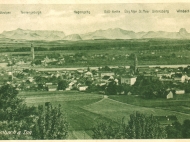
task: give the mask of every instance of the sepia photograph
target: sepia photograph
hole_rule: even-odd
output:
[[[22,1],[18,2],[6,3],[0,2],[0,124],[0,140],[101,140],[154,139],[181,139],[186,140],[190,138],[190,17],[190,1],[176,2],[148,2],[144,3],[139,1],[134,2],[110,1],[96,3],[92,1],[85,0],[84,3],[74,0],[71,2],[61,2],[43,3],[37,0],[34,2],[22,3]]]

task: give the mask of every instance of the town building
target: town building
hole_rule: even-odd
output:
[[[173,98],[173,94],[172,91],[169,91],[169,92],[166,97],[168,99],[169,99]]]
[[[121,77],[121,84],[123,84],[134,85],[136,81],[137,77]]]
[[[99,77],[101,78],[105,76],[114,76],[115,75],[114,72],[104,71],[105,72],[101,71],[103,72],[99,72]]]

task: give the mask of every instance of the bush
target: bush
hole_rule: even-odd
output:
[[[95,139],[119,139],[126,138],[125,134],[123,133],[125,128],[124,125],[119,125],[114,122],[110,123],[103,122],[99,123],[98,122],[97,126],[93,128],[93,134],[92,138]]]
[[[182,138],[182,125],[177,121],[175,122],[173,122],[172,125],[168,125],[166,128],[167,136],[167,138],[172,139],[178,139]]]

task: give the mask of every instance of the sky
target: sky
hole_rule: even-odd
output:
[[[121,3],[113,4],[0,4],[0,12],[11,12],[11,14],[0,14],[0,32],[14,30],[18,28],[24,29],[37,30],[54,30],[63,31],[66,35],[73,34],[82,34],[95,31],[100,29],[105,30],[111,28],[119,28],[132,31],[138,32],[145,31],[157,31],[178,32],[180,28],[185,28],[190,33],[190,3],[160,3],[156,4],[152,3],[140,4]],[[169,10],[169,13],[152,13],[152,10]],[[37,11],[41,11],[41,14],[22,14],[21,11],[26,12]],[[77,14],[73,11],[90,11],[90,14]],[[104,10],[117,10],[121,13],[105,13]],[[179,9],[184,10],[189,10],[189,13],[178,13],[175,11]],[[130,11],[135,9],[138,13],[125,13],[126,11]],[[139,13],[139,10],[148,10],[150,13]]]

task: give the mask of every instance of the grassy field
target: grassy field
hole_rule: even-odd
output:
[[[182,95],[177,95],[172,99],[166,100],[168,99],[144,99],[138,96],[129,96],[125,95],[123,96],[119,96],[113,95],[115,96],[110,96],[110,98],[116,101],[118,101],[124,103],[130,104],[136,106],[149,108],[153,108],[158,109],[165,110],[169,112],[171,112],[177,116],[179,121],[182,122],[183,122],[184,119],[186,119],[190,118],[190,94],[186,94]],[[157,115],[159,115],[159,113],[154,114]]]
[[[100,122],[104,121],[109,122],[116,123],[124,117],[126,124],[129,119],[130,114],[136,111],[139,111],[146,114],[151,114],[160,116],[161,115],[176,115],[179,121],[181,122],[185,119],[188,119],[190,115],[188,112],[185,112],[174,110],[167,108],[167,101],[172,105],[172,100],[166,100],[166,101],[160,100],[154,101],[156,100],[144,100],[140,98],[136,98],[132,96],[110,96],[107,98],[103,98],[103,96],[98,94],[89,93],[85,93],[74,91],[65,91],[61,92],[57,91],[58,92],[19,92],[19,96],[25,99],[26,103],[31,106],[32,105],[44,104],[46,102],[51,102],[55,106],[61,103],[63,113],[65,114],[70,125],[69,130],[69,135],[68,139],[91,139],[93,134],[92,130],[93,126]],[[175,107],[175,102],[172,106],[168,104],[171,107]],[[164,103],[165,107],[161,107]],[[176,99],[175,101],[177,102],[180,101]],[[179,99],[182,100],[184,99]]]

